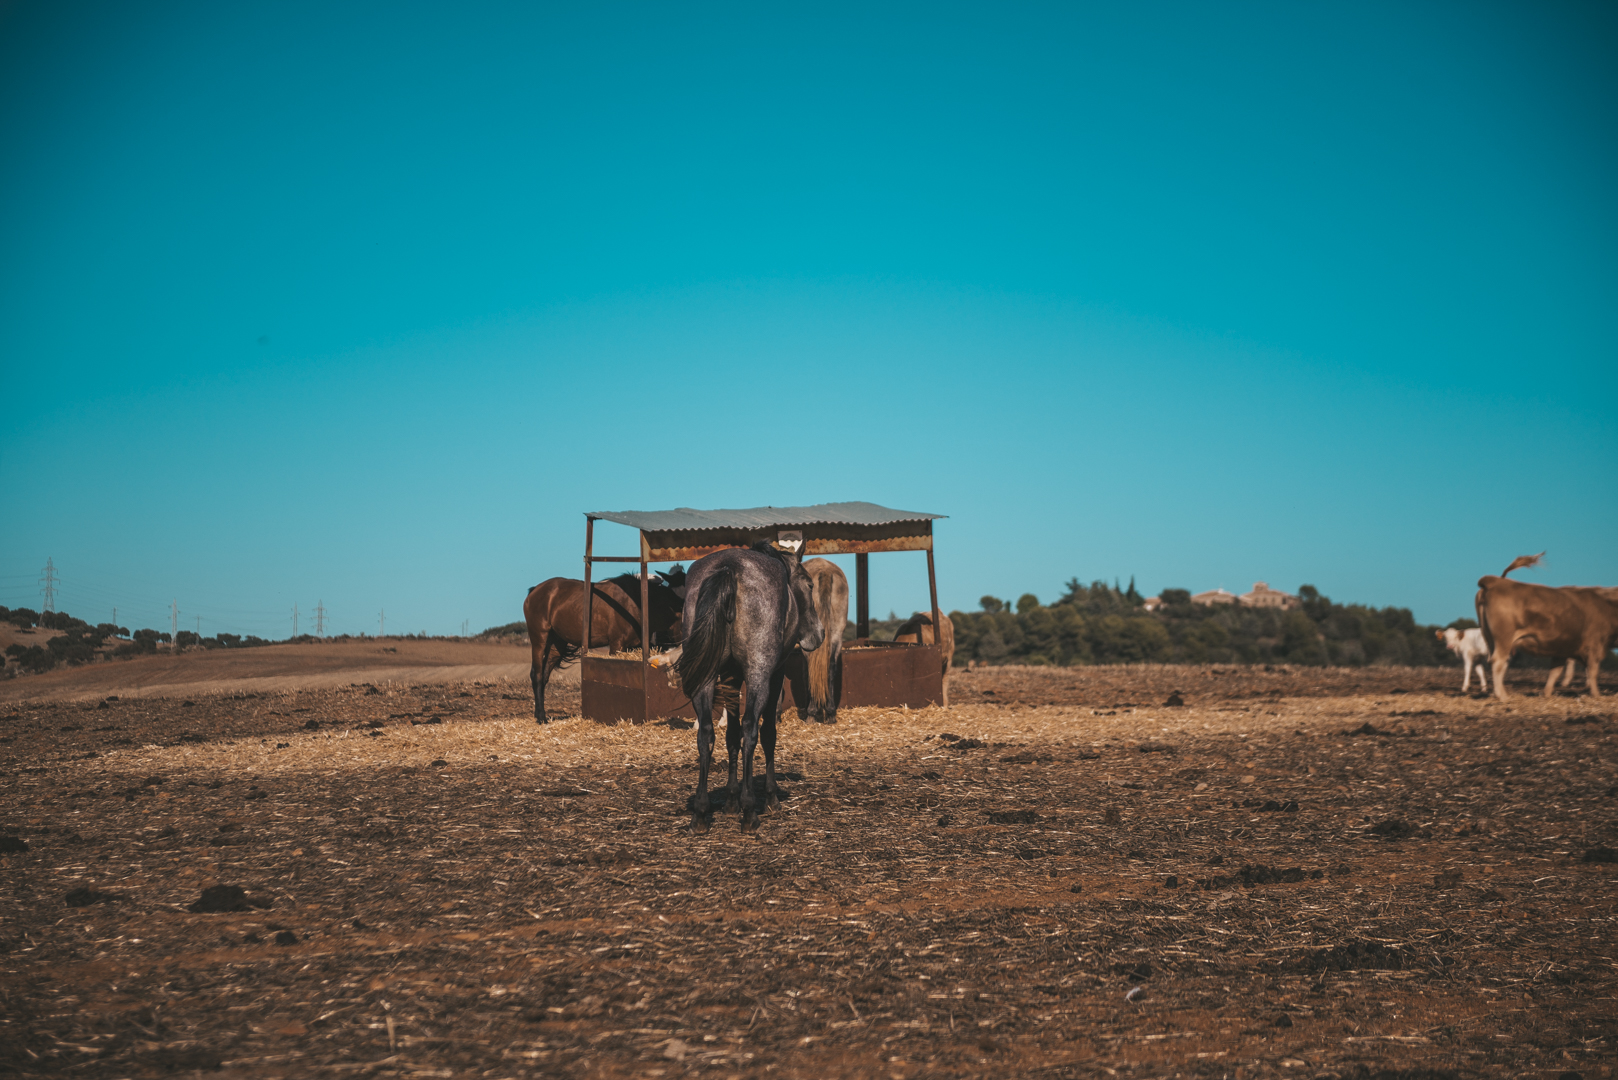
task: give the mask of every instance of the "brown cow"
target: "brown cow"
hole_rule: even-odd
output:
[[[530,589],[523,606],[532,651],[531,682],[535,698],[535,722],[547,723],[543,696],[551,673],[583,654],[583,580],[557,577],[545,581]],[[641,638],[639,574],[628,574],[592,583],[591,648],[606,646],[616,652],[639,646]],[[684,570],[677,566],[671,572],[654,576],[649,583],[651,640],[655,644],[673,644],[681,641]]]
[[[934,641],[931,612],[918,612],[900,626],[894,641],[932,645]],[[948,707],[948,679],[955,644],[952,623],[948,616],[940,612],[943,655],[942,666],[943,684],[941,705]]]
[[[1518,567],[1537,565],[1538,556],[1521,556],[1500,576],[1487,575],[1480,579],[1475,602],[1480,626],[1491,649],[1496,696],[1503,700],[1508,696],[1503,679],[1512,656],[1520,650],[1558,660],[1547,681],[1544,694],[1550,697],[1562,668],[1561,662],[1573,657],[1584,660],[1590,694],[1599,697],[1598,674],[1602,661],[1618,639],[1618,603],[1613,590],[1581,587],[1556,588],[1513,581],[1505,576]]]

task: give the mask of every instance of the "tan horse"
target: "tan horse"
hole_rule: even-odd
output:
[[[849,587],[845,573],[828,559],[815,558],[804,562],[803,569],[814,579],[816,600],[825,636],[820,647],[806,654],[804,658],[807,670],[808,702],[800,707],[800,717],[823,723],[836,723],[836,715],[841,694],[842,665],[841,660],[843,631],[847,622]]]
[[[915,614],[899,628],[894,641],[904,643],[935,644],[930,611]],[[948,706],[948,678],[954,650],[953,625],[948,616],[940,612],[943,655],[942,663],[943,685],[943,696],[942,705]]]

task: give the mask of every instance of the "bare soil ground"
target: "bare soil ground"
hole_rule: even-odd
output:
[[[0,717],[0,1070],[26,1076],[205,1077],[1338,1077],[1611,1076],[1617,1040],[1618,702],[1575,696],[1498,702],[1456,694],[1458,671],[1008,667],[956,674],[951,709],[846,711],[835,728],[785,721],[779,757],[788,797],[751,836],[727,813],[705,837],[684,832],[683,804],[695,780],[694,732],[662,726],[534,725],[526,680],[365,686],[91,701],[12,697]],[[206,887],[241,887],[238,911],[192,910]]]
[[[421,684],[526,677],[531,659],[526,644],[389,638],[210,650],[196,649],[60,669],[0,682],[0,704],[28,700],[91,701],[110,695],[124,697],[155,697],[333,688],[360,682]]]

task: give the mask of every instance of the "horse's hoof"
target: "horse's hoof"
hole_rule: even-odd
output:
[[[759,815],[754,809],[747,809],[743,814],[741,825],[741,832],[756,832],[760,826]]]
[[[541,715],[535,717],[535,723],[539,725],[543,725],[549,722],[548,716]]]
[[[773,811],[778,809],[780,805],[780,801],[776,792],[772,791],[767,794],[765,804],[766,810]]]
[[[711,816],[703,815],[693,815],[688,827],[689,832],[695,835],[702,835],[707,833],[711,826]]]

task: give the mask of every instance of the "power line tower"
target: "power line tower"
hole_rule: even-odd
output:
[[[291,621],[292,619],[292,637],[295,638],[298,636],[298,627],[299,611],[296,602],[292,608]]]
[[[323,601],[317,601],[317,606],[315,610],[317,636],[324,638],[324,624],[326,620],[326,610],[323,606]]]
[[[177,635],[177,621],[178,615],[177,600],[171,601],[171,647],[176,649],[178,648]]]
[[[43,570],[40,580],[43,594],[43,612],[51,612],[55,610],[55,596],[58,580],[52,559],[48,557],[46,566]]]
[[[385,609],[379,610],[379,638],[385,636]]]
[[[462,637],[464,638],[468,636],[469,632],[469,620],[463,620],[462,629]]]

